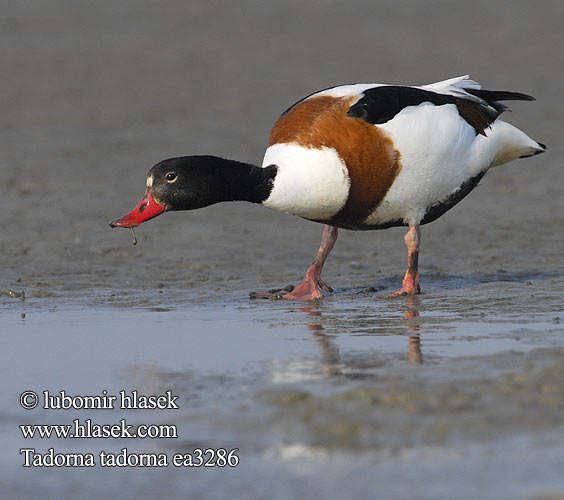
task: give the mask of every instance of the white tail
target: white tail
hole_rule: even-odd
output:
[[[486,143],[492,147],[493,159],[491,166],[494,167],[508,162],[518,158],[528,157],[546,151],[546,146],[533,140],[523,132],[509,123],[497,119],[486,132],[487,136],[484,138]],[[490,148],[484,144],[486,150]]]

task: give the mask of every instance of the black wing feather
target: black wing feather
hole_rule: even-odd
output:
[[[463,89],[468,93],[482,100],[482,102],[456,95],[444,94],[418,88],[403,86],[382,86],[369,89],[363,92],[363,97],[349,109],[347,116],[361,119],[372,124],[383,124],[390,120],[403,109],[410,106],[417,106],[425,102],[429,102],[438,106],[449,104],[455,104],[461,117],[469,123],[475,130],[477,134],[486,135],[485,130],[507,107],[497,101],[506,100],[535,100],[532,96],[520,93],[507,91],[493,91],[473,89]]]
[[[369,89],[363,92],[363,97],[349,109],[347,116],[352,117],[359,118],[371,124],[383,124],[390,120],[403,109],[410,106],[417,106],[422,103],[426,102],[430,102],[436,105],[442,105],[455,102],[453,96],[433,92],[406,86],[382,86]]]
[[[489,103],[497,101],[508,100],[518,100],[533,101],[536,99],[534,97],[526,94],[516,92],[506,91],[494,91],[478,89],[465,89],[466,92],[480,98]]]
[[[532,96],[522,93],[507,91],[494,91],[478,89],[464,89],[469,93],[483,100],[500,113],[506,110],[507,106],[497,101],[510,100],[519,100],[532,101],[536,99]]]

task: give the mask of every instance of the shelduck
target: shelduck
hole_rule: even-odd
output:
[[[317,256],[300,284],[282,295],[286,299],[312,300],[332,290],[321,278],[322,268],[337,239],[338,229],[373,230],[408,225],[405,241],[408,252],[408,265],[401,289],[391,296],[416,294],[420,292],[418,261],[421,225],[434,221],[469,194],[489,169],[517,158],[528,157],[545,151],[546,147],[497,117],[507,108],[499,101],[510,100],[535,100],[531,96],[515,92],[482,90],[481,86],[466,75],[423,86],[405,86],[378,84],[356,84],[333,87],[310,95],[291,106],[278,119],[270,133],[269,144],[261,166],[210,156],[190,156],[166,159],[153,167],[147,175],[145,196],[132,212],[111,222],[110,227],[134,227],[168,210],[191,210],[226,201],[243,200],[324,224],[322,240]]]

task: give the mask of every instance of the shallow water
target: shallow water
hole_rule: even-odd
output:
[[[253,301],[226,291],[213,302],[193,300],[193,293],[170,289],[149,300],[145,290],[123,292],[127,300],[112,306],[115,290],[99,290],[88,299],[105,305],[64,304],[66,292],[50,298],[32,298],[3,305],[2,363],[7,374],[1,385],[4,452],[1,459],[10,496],[24,498],[41,493],[58,498],[78,493],[85,498],[111,495],[124,480],[128,485],[127,497],[136,498],[158,491],[174,498],[206,491],[209,499],[252,493],[259,497],[274,489],[274,498],[359,496],[367,499],[375,487],[383,498],[451,498],[454,490],[459,498],[513,496],[520,499],[543,491],[562,491],[564,386],[564,327],[555,312],[558,306],[546,298],[544,310],[518,313],[521,287],[544,289],[543,280],[534,285],[493,282],[457,285],[452,278],[448,303],[441,292],[394,300],[380,298],[376,292],[339,292],[320,303],[295,304],[284,301]],[[19,449],[31,447],[46,452],[50,446],[60,453],[119,452],[124,446],[131,453],[185,453],[197,448],[239,448],[240,465],[231,469],[136,468],[123,468],[110,474],[106,469],[24,469]],[[81,395],[117,394],[136,390],[141,394],[164,394],[168,389],[179,398],[179,410],[25,410],[14,404],[23,390]],[[178,439],[142,440],[24,439],[18,429],[19,424],[66,424],[77,418],[98,423],[171,424],[177,427]],[[475,305],[469,315],[468,301],[491,296],[494,287],[505,292],[495,308]]]
[[[55,0],[47,4],[7,1],[0,22],[3,110],[0,116],[0,225],[0,354],[5,376],[0,380],[1,488],[8,498],[271,498],[518,499],[557,498],[564,496],[564,270],[564,210],[562,162],[562,1],[482,1],[455,5],[445,1],[271,2],[94,2]],[[194,212],[167,214],[138,228],[135,248],[128,232],[108,229],[107,222],[131,209],[141,199],[147,169],[166,156],[210,153],[259,163],[271,124],[288,105],[316,89],[353,81],[423,83],[467,73],[490,87],[531,93],[539,99],[533,103],[513,103],[505,118],[549,146],[549,153],[492,170],[475,191],[438,221],[423,228],[420,262],[423,293],[418,297],[385,298],[400,287],[406,260],[402,229],[361,233],[341,231],[323,275],[336,292],[312,303],[249,299],[249,293],[297,283],[318,248],[321,226],[246,204],[218,205]],[[238,467],[82,468],[22,467],[22,447],[69,453],[161,453],[168,457],[200,448],[238,449]],[[18,399],[25,390],[85,396],[135,391],[148,396],[171,392],[178,397],[179,409],[147,410],[22,409]],[[23,439],[19,424],[69,424],[75,419],[102,424],[164,424],[176,427],[178,438]]]

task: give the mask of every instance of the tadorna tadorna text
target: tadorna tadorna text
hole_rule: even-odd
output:
[[[409,226],[405,241],[408,251],[408,265],[402,289],[391,296],[419,293],[418,255],[420,238],[420,225],[434,221],[468,194],[490,168],[513,160],[544,152],[546,148],[515,127],[498,119],[505,107],[499,100],[534,100],[531,96],[513,92],[484,90],[467,75],[423,86],[405,86],[374,84],[356,84],[333,87],[310,95],[296,103],[283,113],[273,127],[261,167],[212,156],[191,156],[167,159],[154,166],[148,174],[145,196],[131,213],[110,223],[111,227],[134,227],[168,210],[192,210],[225,201],[244,200],[325,224],[320,248],[302,283],[282,296],[288,299],[315,300],[331,289],[321,278],[322,267],[337,238],[338,228],[357,230],[383,229],[395,226]]]

